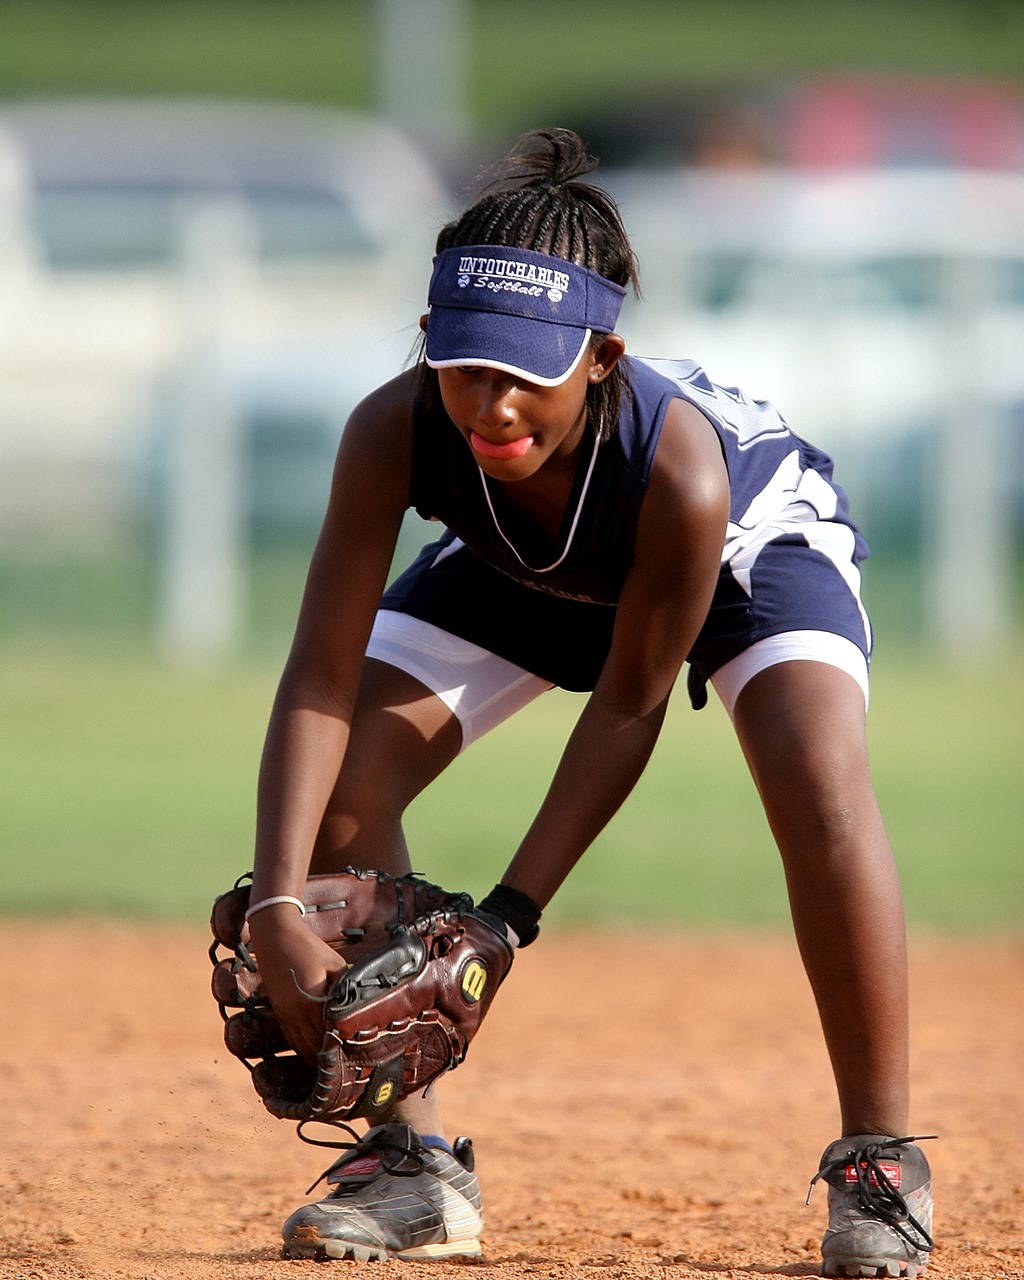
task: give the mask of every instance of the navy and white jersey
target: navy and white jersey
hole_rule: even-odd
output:
[[[618,429],[607,441],[584,443],[579,469],[558,536],[553,543],[526,529],[502,503],[500,486],[488,482],[462,436],[441,409],[432,413],[416,403],[410,502],[423,517],[440,520],[448,529],[386,593],[381,607],[407,612],[484,647],[567,689],[592,689],[609,648],[616,604],[633,558],[639,514],[669,404],[679,397],[698,407],[718,433],[729,475],[731,506],[720,575],[709,617],[689,657],[704,679],[759,638],[791,630],[823,630],[845,635],[868,655],[871,632],[859,598],[859,564],[869,552],[849,514],[845,493],[832,481],[832,459],[792,431],[771,404],[749,399],[736,389],[716,386],[694,362],[624,358],[633,396],[624,398]]]

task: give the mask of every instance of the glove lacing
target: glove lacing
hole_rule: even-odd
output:
[[[815,1184],[830,1173],[849,1166],[854,1167],[856,1178],[856,1191],[859,1207],[891,1228],[916,1250],[930,1253],[934,1248],[934,1241],[922,1224],[910,1212],[907,1203],[879,1163],[878,1156],[886,1151],[906,1144],[933,1139],[936,1135],[895,1138],[869,1144],[834,1159],[820,1169],[810,1182],[806,1203],[809,1203]]]

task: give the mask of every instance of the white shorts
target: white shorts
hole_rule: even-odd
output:
[[[462,749],[552,687],[551,683],[474,644],[413,616],[383,609],[377,615],[367,649],[367,655],[401,669],[425,685],[447,705],[462,725]],[[782,662],[805,659],[824,663],[849,673],[860,685],[868,705],[868,664],[862,651],[848,639],[828,632],[807,630],[780,633],[756,642],[717,670],[710,680],[731,718],[740,691],[757,672]]]
[[[461,722],[463,749],[553,686],[547,681],[473,643],[412,616],[389,610],[380,610],[377,614],[366,651],[367,655],[401,669],[418,680],[440,698]]]

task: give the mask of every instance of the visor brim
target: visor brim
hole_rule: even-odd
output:
[[[433,307],[427,313],[425,362],[434,369],[475,366],[500,370],[542,386],[558,386],[567,381],[579,364],[591,340],[592,330],[551,324],[531,319],[460,308]]]

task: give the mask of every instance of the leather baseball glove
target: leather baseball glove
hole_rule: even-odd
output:
[[[224,1019],[226,1047],[250,1069],[253,1084],[267,1109],[279,1118],[342,1123],[360,1115],[377,1121],[400,1099],[418,1091],[465,1059],[468,1047],[515,955],[502,920],[477,910],[468,894],[452,894],[415,876],[394,877],[385,872],[347,869],[337,874],[310,876],[303,896],[306,924],[341,955],[348,966],[322,998],[325,1036],[315,1069],[291,1050],[264,991],[246,920],[250,889],[244,878],[213,903],[212,992]]]

